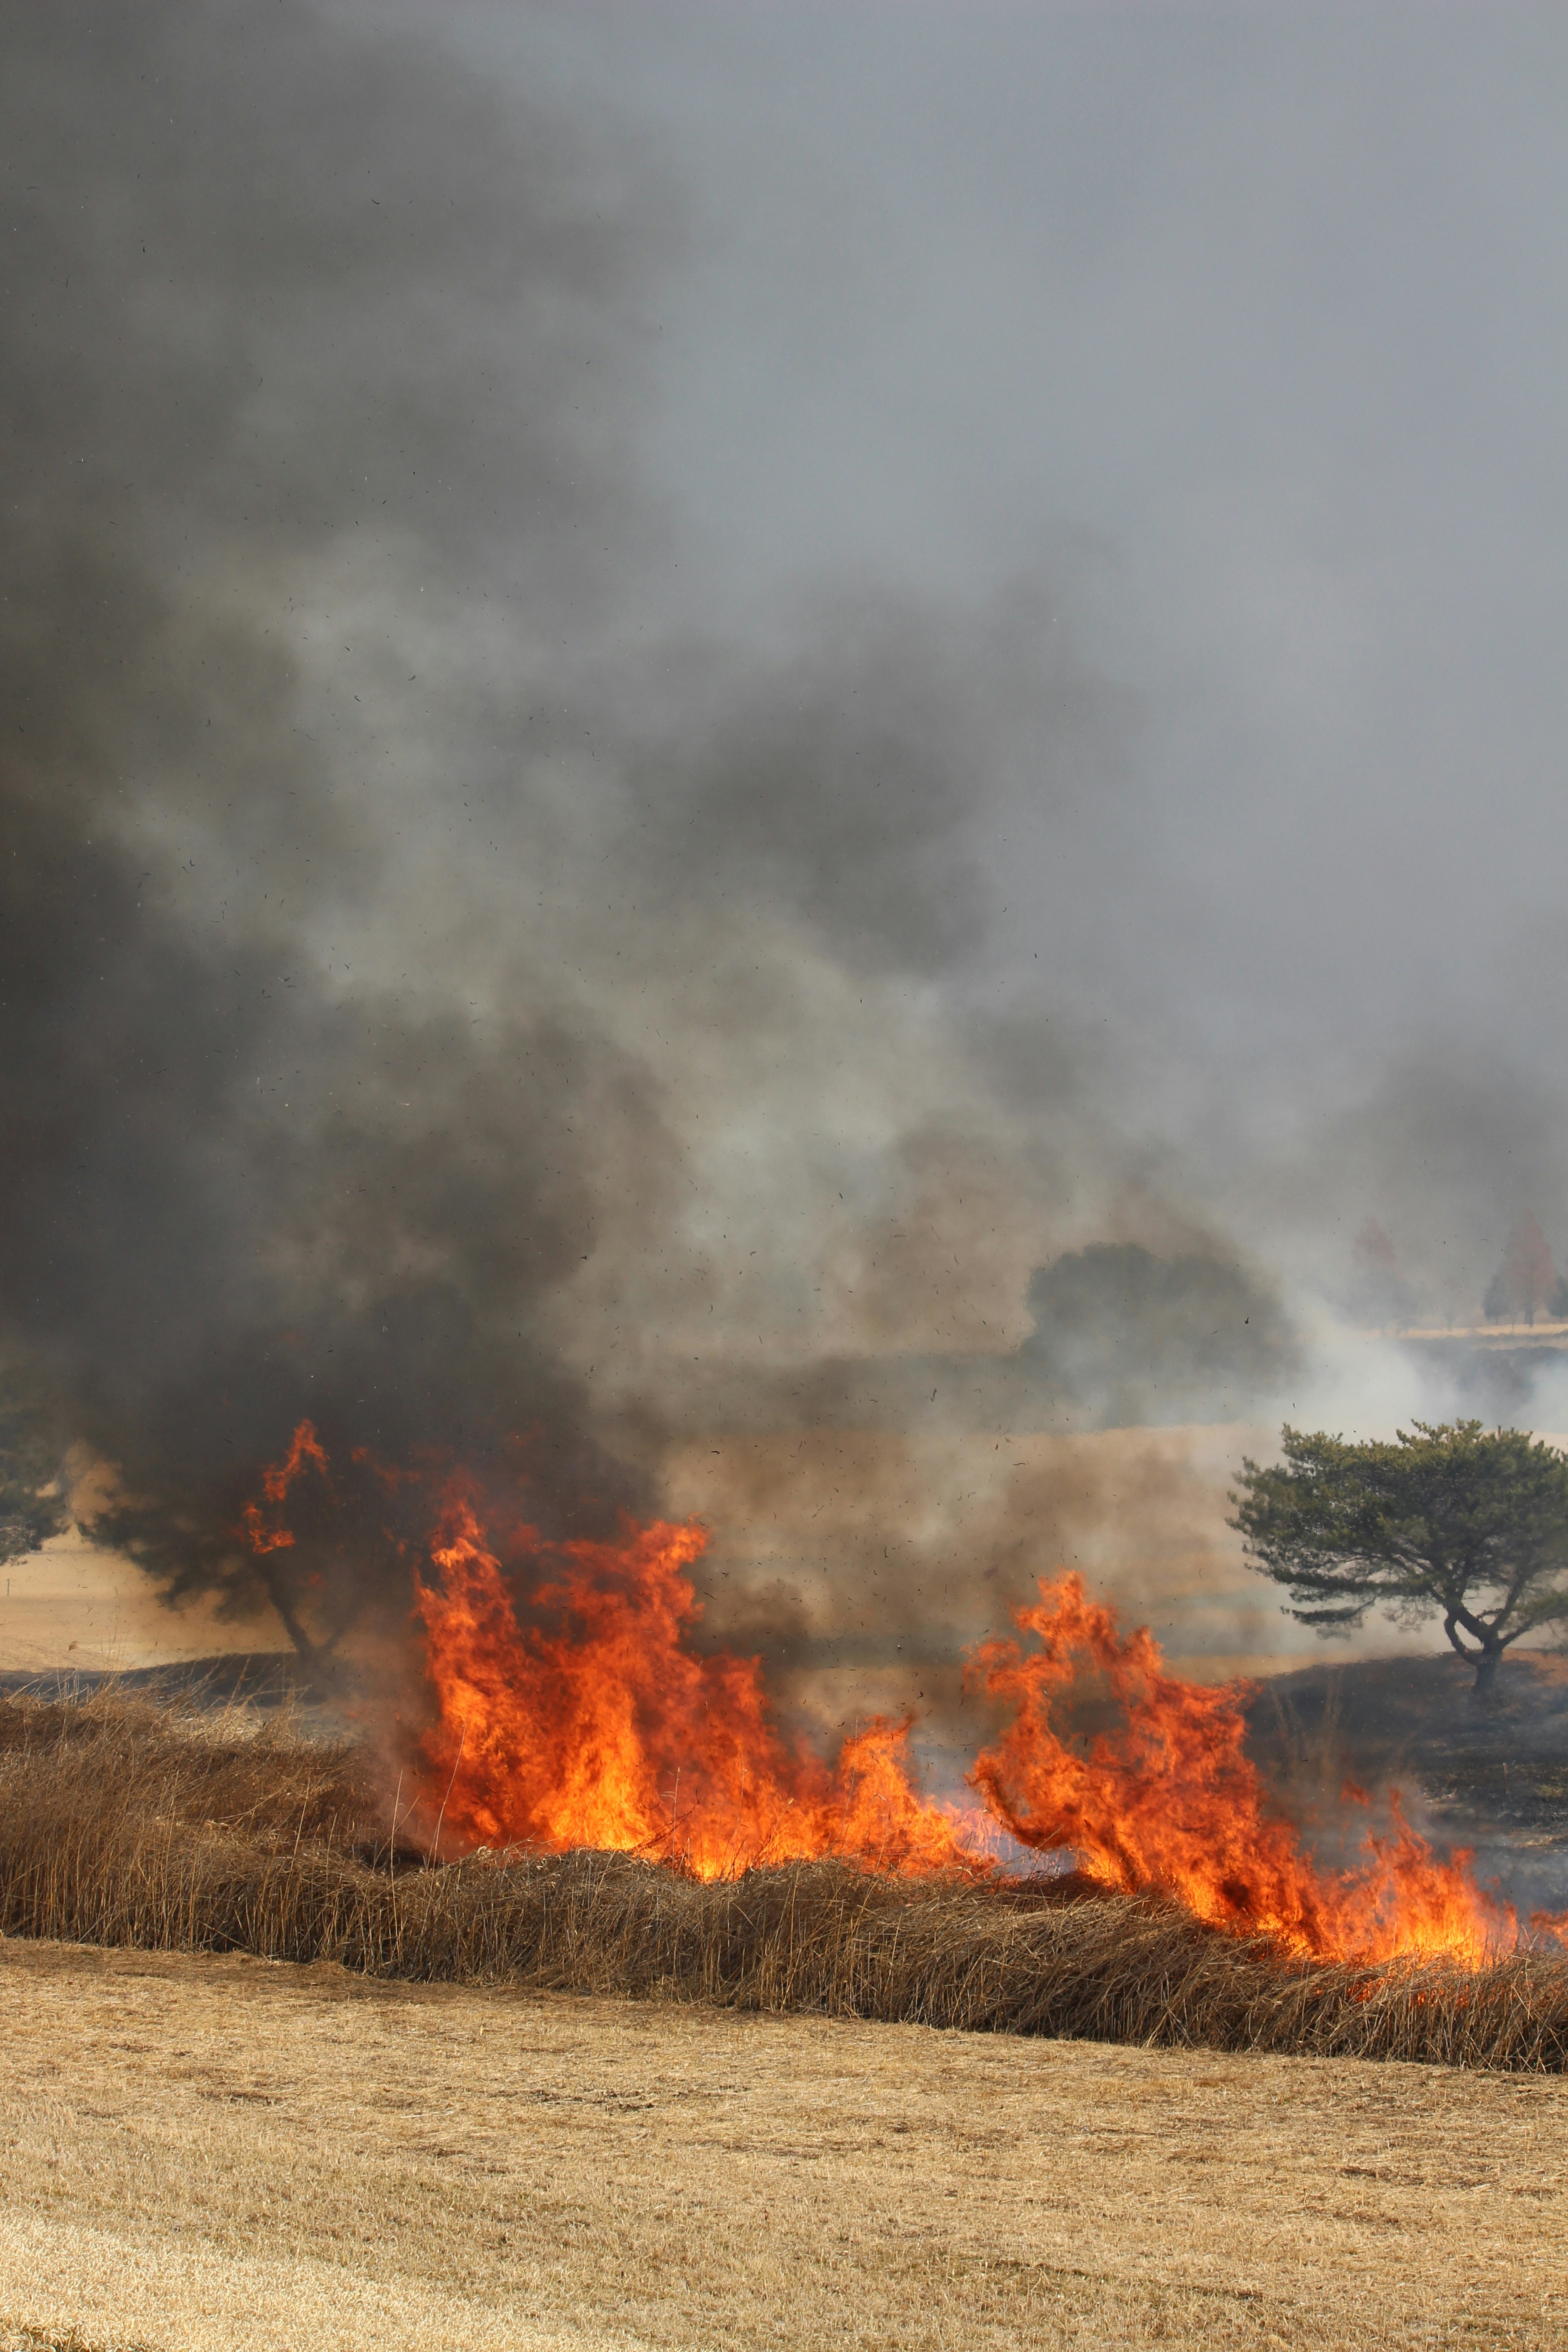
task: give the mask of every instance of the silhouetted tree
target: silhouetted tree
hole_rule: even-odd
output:
[[[1342,1438],[1282,1429],[1283,1463],[1267,1468],[1245,1459],[1231,1524],[1245,1536],[1248,1565],[1289,1590],[1296,1619],[1330,1633],[1359,1626],[1375,1603],[1408,1622],[1436,1608],[1451,1645],[1475,1666],[1478,1693],[1489,1688],[1504,1651],[1530,1630],[1568,1619],[1568,1456],[1517,1430],[1486,1432],[1479,1420],[1441,1425],[1417,1423],[1390,1443],[1348,1444]]]
[[[63,1470],[64,1451],[47,1405],[15,1374],[0,1377],[0,1562],[24,1557],[69,1523]]]

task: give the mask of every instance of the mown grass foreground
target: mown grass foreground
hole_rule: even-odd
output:
[[[1073,1881],[990,1885],[879,1877],[829,1861],[757,1870],[732,1883],[705,1884],[634,1856],[584,1853],[418,1866],[391,1851],[387,1801],[353,1748],[304,1739],[288,1726],[157,1706],[106,1692],[79,1703],[0,1702],[0,1930],[8,1935],[176,1951],[240,1951],[283,1961],[332,1961],[374,1976],[471,1984],[510,1984],[1014,2033],[1562,2072],[1568,2054],[1568,1960],[1522,1952],[1481,1970],[1301,1963],[1268,1945],[1206,1929],[1170,1902],[1105,1895]]]

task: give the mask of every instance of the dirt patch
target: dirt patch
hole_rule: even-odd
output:
[[[382,1983],[331,1968],[10,1943],[0,1947],[0,2047],[5,2080],[0,2317],[37,2342],[164,2347],[1558,2347],[1568,2334],[1568,2084],[1399,2065],[1163,2052],[512,1991]]]

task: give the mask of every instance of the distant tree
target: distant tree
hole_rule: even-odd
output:
[[[1534,1215],[1526,1210],[1513,1222],[1502,1262],[1488,1286],[1482,1309],[1488,1319],[1534,1322],[1538,1314],[1556,1315],[1568,1301],[1547,1241]]]
[[[1399,1271],[1394,1244],[1389,1233],[1376,1219],[1368,1216],[1358,1232],[1353,1251],[1353,1275],[1349,1307],[1357,1320],[1372,1326],[1403,1328],[1412,1321],[1415,1312],[1415,1294]]]
[[[1277,1388],[1296,1361],[1295,1336],[1280,1305],[1239,1266],[1194,1254],[1163,1259],[1140,1245],[1100,1244],[1062,1256],[1034,1273],[1026,1299],[1037,1328],[1018,1351],[1018,1366],[1046,1387],[1075,1396],[1102,1424],[1233,1418],[1246,1400]]]
[[[187,1473],[144,1479],[134,1496],[117,1492],[89,1526],[94,1539],[132,1558],[174,1607],[212,1593],[221,1618],[245,1620],[270,1606],[300,1656],[320,1666],[327,1663],[363,1606],[367,1588],[386,1578],[394,1541],[384,1525],[392,1501],[370,1461],[348,1459],[346,1478],[339,1475],[310,1422],[301,1422],[280,1462],[230,1471],[221,1483]]]
[[[1245,1538],[1248,1565],[1288,1589],[1297,1620],[1331,1634],[1358,1627],[1374,1604],[1407,1623],[1438,1609],[1449,1643],[1475,1667],[1477,1692],[1489,1689],[1505,1650],[1532,1629],[1568,1619],[1568,1456],[1524,1433],[1470,1421],[1441,1425],[1417,1423],[1390,1443],[1347,1444],[1342,1438],[1282,1429],[1283,1463],[1265,1468],[1245,1459],[1231,1523]]]
[[[64,1450],[56,1434],[47,1408],[16,1376],[0,1377],[0,1563],[22,1558],[69,1524],[63,1471]]]

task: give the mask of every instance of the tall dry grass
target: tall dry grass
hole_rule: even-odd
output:
[[[1568,2055],[1568,1962],[1526,1952],[1479,1971],[1300,1963],[1268,1945],[1210,1931],[1172,1903],[1103,1895],[1075,1883],[982,1885],[879,1878],[831,1862],[755,1870],[734,1884],[704,1885],[657,1864],[609,1853],[474,1859],[437,1868],[391,1849],[386,1806],[352,1748],[306,1740],[290,1727],[162,1708],[107,1693],[78,1702],[0,1701],[0,1932],[163,1949],[236,1951],[291,1962],[329,1960],[377,1976],[687,1999],[731,2006],[1052,2036],[1561,2071]]]

